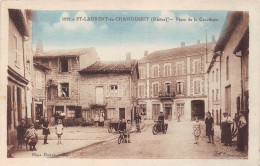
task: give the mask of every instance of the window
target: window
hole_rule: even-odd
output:
[[[118,86],[116,85],[110,85],[110,89],[109,87],[111,96],[117,96],[118,92]]]
[[[59,71],[62,72],[70,72],[71,70],[71,59],[65,58],[60,58],[58,59]]]
[[[170,76],[171,74],[171,64],[165,64],[164,67],[164,76]]]
[[[194,94],[200,94],[201,92],[200,84],[200,80],[195,80],[194,83]]]
[[[179,111],[180,115],[184,115],[184,103],[177,103],[177,114]]]
[[[108,112],[107,117],[109,119],[114,119],[119,117],[117,116],[118,114],[117,115],[116,110],[115,108],[108,108]]]
[[[64,106],[55,106],[55,112],[56,114],[60,114],[64,112]]]
[[[124,87],[122,84],[113,84],[111,85],[107,85],[107,88],[106,97],[123,97]]]
[[[183,73],[183,64],[181,63],[177,63],[177,73],[178,75],[182,75]]]
[[[42,80],[41,77],[42,79],[41,72],[40,71],[36,71],[36,88],[38,89],[42,89]]]
[[[139,75],[140,79],[146,78],[145,77],[145,69],[143,68],[139,68]]]
[[[156,83],[154,84],[153,85],[153,96],[158,96],[159,89],[159,85],[160,84]]]
[[[177,92],[177,94],[183,94],[183,82],[177,82],[177,88],[176,86]]]
[[[201,64],[200,59],[195,59],[193,65],[194,73],[200,73],[201,69],[201,67],[200,62]]]
[[[18,40],[17,36],[14,36],[14,41],[15,47],[14,45],[15,57],[15,65],[18,67],[20,67],[20,58],[18,52]]]
[[[74,118],[75,116],[75,107],[73,106],[67,106],[67,117],[70,118]]]
[[[214,82],[214,70],[212,73],[212,82]]]
[[[216,69],[216,82],[218,82],[218,69]]]
[[[218,98],[218,93],[219,93],[218,89],[216,89],[216,101],[220,100]]]
[[[152,104],[152,106],[153,118],[155,115],[156,120],[157,119],[156,115],[157,117],[160,113],[160,104]]]
[[[226,80],[229,80],[229,57],[227,57],[226,60]]]
[[[158,77],[159,75],[159,65],[154,65],[152,68],[152,77]]]
[[[171,94],[171,88],[170,83],[165,83],[165,92],[169,94],[170,92]]]
[[[212,102],[214,102],[214,90],[212,90]]]
[[[144,98],[145,96],[145,86],[144,85],[140,85],[138,86],[139,94],[139,98]]]
[[[60,83],[58,86],[58,96],[61,97],[69,97],[69,83]]]

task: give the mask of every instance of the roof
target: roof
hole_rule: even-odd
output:
[[[166,60],[170,59],[183,57],[190,56],[194,56],[198,55],[205,54],[206,50],[206,46],[208,51],[212,51],[214,49],[215,43],[216,42],[207,43],[207,46],[206,43],[199,44],[187,46],[183,46],[181,47],[164,50],[157,51],[153,52],[143,58],[138,62],[143,63],[161,60]]]
[[[51,69],[42,65],[38,63],[33,63],[34,65],[35,66],[39,68],[44,71],[48,70],[52,70]]]
[[[18,9],[9,9],[9,15],[10,17],[13,21],[16,27],[22,36],[30,37],[28,36],[30,36],[29,31],[29,27],[28,29],[26,18],[25,20],[25,15],[24,15],[22,10]],[[26,12],[30,13],[31,11],[29,10],[24,11],[26,14]]]
[[[232,34],[235,28],[239,22],[242,17],[243,13],[243,12],[234,11],[232,12],[228,12],[226,19],[221,31],[220,36],[216,44],[216,46],[214,50],[214,52],[221,51],[223,51],[224,48]]]
[[[137,60],[135,59],[133,60],[131,60],[131,64],[132,65],[128,66],[126,61],[103,61],[97,62],[91,65],[90,66],[79,71],[82,74],[101,74],[118,73],[131,73],[137,65]]]
[[[95,48],[91,47],[89,48],[85,48],[69,49],[56,49],[44,51],[44,52],[40,54],[38,53],[33,57],[36,59],[48,59],[62,57],[79,57],[80,55],[87,54],[92,52],[96,52]]]

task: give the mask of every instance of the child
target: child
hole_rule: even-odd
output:
[[[196,115],[195,120],[195,121],[193,125],[193,134],[195,139],[195,143],[193,143],[198,145],[199,143],[198,144],[199,137],[201,133],[201,126],[199,122],[199,119]]]
[[[25,120],[23,119],[21,119],[19,124],[16,129],[17,129],[17,135],[18,145],[18,149],[22,149],[22,144],[24,140],[24,136],[26,131]]]
[[[55,127],[57,136],[58,136],[58,143],[56,144],[62,144],[61,141],[61,136],[63,133],[63,127],[61,119],[58,119],[58,125]]]
[[[126,132],[127,138],[128,143],[131,143],[130,140],[131,128],[132,130],[131,121],[129,120],[127,120],[126,128]]]
[[[27,130],[25,134],[25,137],[30,147],[31,152],[32,151],[36,150],[34,151],[37,151],[35,145],[36,147],[36,145],[38,141],[38,135],[35,129],[34,130],[34,126],[33,124],[29,124],[29,128]]]

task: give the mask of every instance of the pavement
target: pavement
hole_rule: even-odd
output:
[[[44,157],[42,158],[60,156],[65,156],[69,153],[85,148],[89,146],[94,145],[111,140],[118,138],[118,134],[114,131],[111,133],[108,132],[108,128],[106,127],[91,127],[75,126],[73,127],[65,127],[63,133],[61,142],[63,143],[61,144],[57,144],[58,140],[57,141],[57,136],[55,133],[55,127],[50,127],[50,135],[48,135],[48,144],[43,144],[43,140],[42,129],[38,129],[37,131],[39,138],[39,140],[36,146],[37,151],[27,151],[25,145],[21,149],[16,151],[12,153],[12,157],[17,158],[37,158]],[[149,121],[146,122],[141,124],[141,129],[143,129],[147,124],[152,123]],[[136,130],[135,126],[133,124],[132,131],[133,132],[137,131]]]

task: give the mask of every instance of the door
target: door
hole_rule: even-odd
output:
[[[103,98],[104,100],[103,93],[103,87],[96,87],[96,104],[103,104]]]
[[[170,119],[171,121],[172,117],[172,108],[171,104],[165,104],[165,119]]]
[[[119,114],[120,120],[125,119],[125,108],[119,108]]]
[[[43,105],[41,104],[36,104],[35,109],[36,118],[36,122],[40,122],[41,119],[42,121],[43,115]]]
[[[229,87],[228,85],[225,89],[225,110],[230,116],[231,114],[231,84]]]

